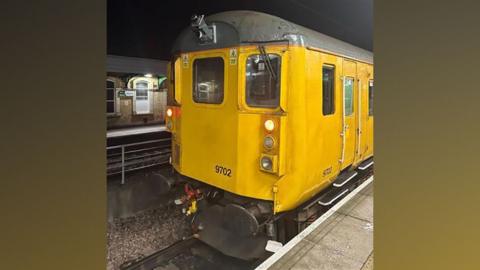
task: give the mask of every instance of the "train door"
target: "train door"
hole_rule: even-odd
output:
[[[363,64],[359,63],[357,66],[357,87],[355,104],[356,104],[357,127],[356,132],[357,137],[355,151],[355,157],[354,164],[357,164],[363,160],[366,147],[367,129],[368,103],[368,99],[367,86],[369,81],[367,67]]]
[[[357,78],[356,69],[356,63],[348,60],[344,60],[343,63],[342,90],[343,111],[342,120],[343,125],[342,136],[342,155],[340,161],[342,170],[352,164],[354,160],[356,147],[356,134],[357,126],[355,106],[356,95],[355,94],[356,76]]]
[[[342,85],[340,79],[342,75],[342,64],[341,59],[335,56],[311,50],[306,50],[307,58],[309,62],[306,69],[305,92],[306,96],[305,101],[306,118],[308,123],[316,123],[307,126],[306,130],[307,158],[305,163],[307,170],[312,173],[308,177],[308,186],[317,187],[334,178],[339,169],[339,157],[342,139],[339,136],[342,130],[342,126],[339,120],[342,114],[342,102],[340,97],[342,96]]]
[[[198,180],[205,181],[212,185],[228,190],[233,190],[237,173],[236,169],[237,145],[237,93],[236,87],[237,65],[230,64],[228,56],[224,50],[202,52],[182,55],[182,88],[181,126],[182,132],[181,169],[183,174]]]
[[[142,81],[138,81],[135,83],[136,93],[136,100],[135,98],[136,112],[138,114],[143,114],[150,113],[150,107],[151,91],[149,91],[149,89],[148,85],[149,85],[148,81],[140,80]]]
[[[369,157],[373,155],[374,143],[373,144],[374,138],[374,121],[373,110],[374,88],[373,71],[369,72],[368,81],[366,92],[366,102],[363,104],[366,104],[366,117],[365,126],[366,130],[365,135],[365,144],[364,154],[363,154],[365,158]]]

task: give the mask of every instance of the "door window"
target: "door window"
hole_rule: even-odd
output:
[[[373,114],[373,91],[374,87],[373,86],[373,80],[370,80],[369,83],[369,89],[368,93],[369,97],[368,104],[369,112],[369,116],[372,116]]]
[[[334,71],[335,71],[333,66],[323,66],[322,83],[322,98],[323,100],[322,105],[322,109],[323,115],[330,115],[334,113],[334,78]]]
[[[350,77],[346,77],[345,79],[344,86],[344,95],[345,100],[344,101],[345,115],[348,116],[352,115],[353,113],[353,87],[354,79]]]
[[[193,65],[193,99],[196,103],[217,104],[222,104],[224,97],[224,63],[223,58],[219,57],[196,59]]]

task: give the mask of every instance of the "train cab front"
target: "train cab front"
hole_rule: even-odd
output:
[[[181,34],[177,52],[169,67],[170,83],[166,116],[166,126],[172,134],[172,165],[179,176],[178,183],[185,191],[185,195],[176,202],[185,204],[185,213],[194,217],[193,224],[201,240],[229,255],[245,259],[254,259],[263,255],[268,240],[274,238],[270,224],[274,215],[275,184],[285,172],[285,140],[286,116],[284,92],[286,81],[287,53],[285,44],[253,44],[243,45],[232,35],[236,32],[229,25],[219,22],[208,24],[200,17],[193,17],[192,29]]]

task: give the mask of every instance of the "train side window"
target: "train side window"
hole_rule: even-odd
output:
[[[268,59],[264,59],[259,53],[248,57],[246,61],[246,103],[250,106],[254,107],[273,108],[278,108],[280,101],[281,64],[281,59],[279,55],[275,54],[267,54]]]
[[[333,114],[335,110],[334,103],[334,94],[335,70],[333,66],[323,66],[323,73],[322,94],[323,102],[322,107],[323,115],[329,115]]]
[[[369,83],[369,88],[368,94],[369,98],[368,100],[369,116],[372,116],[373,114],[373,90],[374,92],[373,80],[370,80]]]
[[[217,104],[222,104],[224,97],[224,62],[222,57],[213,57],[211,58],[195,59],[193,66],[193,99],[196,103]]]
[[[168,86],[167,105],[170,106],[177,105],[178,100],[176,100],[177,91],[176,86],[177,81],[176,76],[177,75],[175,70],[179,58],[173,58],[173,59],[170,63],[168,71],[168,76],[169,82]]]
[[[181,67],[182,63],[181,62],[181,58],[177,56],[177,57],[172,58],[175,60],[171,61],[170,72],[170,83],[169,96],[167,100],[167,104],[170,106],[175,106],[180,104],[181,102],[181,74],[182,76]]]
[[[354,79],[350,77],[345,77],[344,85],[345,97],[344,104],[345,112],[345,116],[349,116],[353,114],[353,89]]]
[[[115,91],[114,82],[110,80],[106,80],[106,113],[109,114],[114,114],[115,112]]]

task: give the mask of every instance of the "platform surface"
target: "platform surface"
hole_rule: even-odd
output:
[[[153,126],[134,127],[119,129],[111,130],[107,131],[107,138],[112,138],[126,136],[137,135],[141,134],[159,132],[166,131],[166,127],[162,125],[157,125]]]
[[[270,258],[257,268],[273,270],[282,269],[292,269],[297,270],[308,269],[331,270],[373,270],[373,181],[363,186],[364,188],[336,209],[332,208],[329,214],[325,219],[312,223],[312,228],[308,228],[287,244]]]

